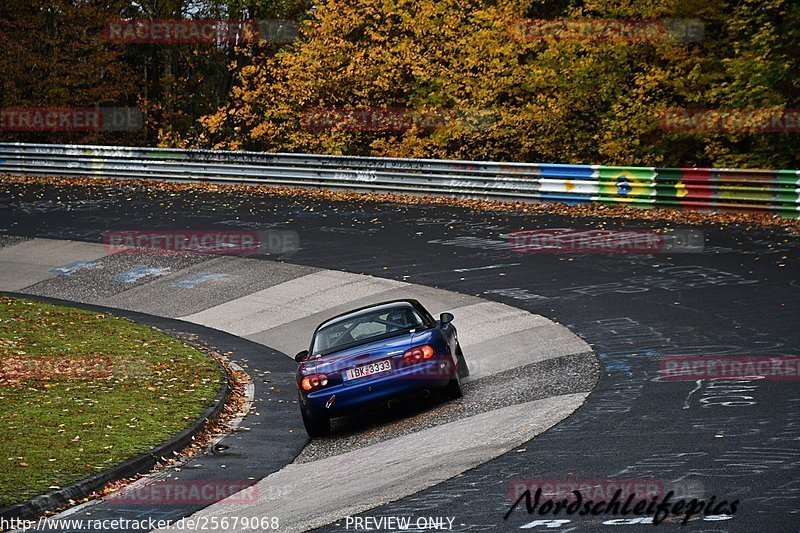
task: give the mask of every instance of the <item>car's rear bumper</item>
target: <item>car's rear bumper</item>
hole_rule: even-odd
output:
[[[309,415],[331,417],[338,416],[368,405],[378,403],[426,389],[434,389],[446,386],[451,378],[450,364],[447,360],[436,358],[429,361],[418,363],[410,367],[393,370],[389,373],[370,376],[308,393],[302,400]]]

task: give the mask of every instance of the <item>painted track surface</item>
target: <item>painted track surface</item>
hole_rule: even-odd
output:
[[[568,419],[520,448],[428,489],[368,511],[363,515],[454,516],[456,530],[515,529],[534,519],[517,509],[506,522],[502,516],[509,509],[508,484],[518,479],[646,479],[685,484],[701,496],[740,501],[739,511],[729,520],[716,522],[664,523],[661,527],[686,531],[797,531],[800,505],[800,422],[797,411],[800,395],[796,381],[753,380],[731,386],[717,382],[664,382],[658,376],[658,359],[666,355],[800,355],[797,319],[800,314],[799,241],[777,229],[705,228],[706,246],[702,253],[665,255],[517,255],[509,252],[501,233],[541,227],[597,227],[598,221],[414,206],[326,204],[300,200],[213,194],[170,195],[163,193],[9,188],[3,197],[0,224],[8,233],[97,241],[106,229],[206,228],[290,229],[299,233],[302,250],[285,259],[294,263],[340,269],[478,295],[555,319],[583,337],[598,351],[603,367],[600,381],[586,405]],[[569,517],[571,522],[549,530],[605,530],[604,517]],[[655,223],[629,222],[626,228],[659,227]],[[651,526],[629,525],[624,530],[650,530]]]

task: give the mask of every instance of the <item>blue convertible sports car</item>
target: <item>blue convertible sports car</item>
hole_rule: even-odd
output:
[[[334,317],[320,324],[314,332],[310,348],[299,353],[295,358],[299,363],[296,378],[303,421],[308,434],[313,437],[330,433],[330,419],[369,404],[377,403],[418,391],[441,390],[448,399],[462,396],[461,380],[470,374],[459,344],[452,314],[443,312],[437,322],[417,300],[406,299],[375,304]]]

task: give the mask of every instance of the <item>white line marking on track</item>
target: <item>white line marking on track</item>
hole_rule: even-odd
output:
[[[501,264],[491,265],[480,267],[460,269],[455,269],[454,272],[466,272],[483,270],[494,269],[513,266],[518,266],[522,263],[512,263],[510,264]]]
[[[702,387],[702,381],[704,380],[697,380],[695,389],[692,390],[688,395],[684,403],[683,409],[686,410],[690,408],[689,403],[690,397]]]

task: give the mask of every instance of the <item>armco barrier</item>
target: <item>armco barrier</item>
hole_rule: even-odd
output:
[[[411,159],[272,153],[96,146],[0,143],[0,174],[71,176],[222,182],[408,194],[537,202],[552,201],[571,203],[598,202],[646,207],[656,206],[711,210],[771,212],[787,218],[800,218],[800,170],[752,170],[713,168],[662,168]]]

